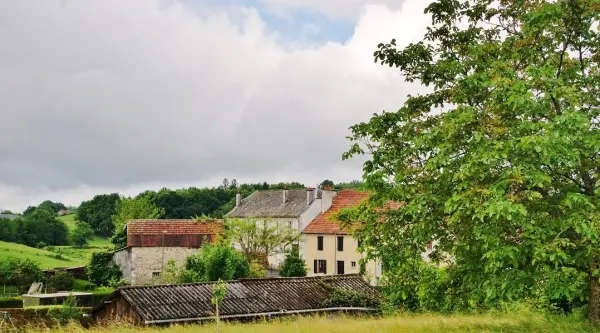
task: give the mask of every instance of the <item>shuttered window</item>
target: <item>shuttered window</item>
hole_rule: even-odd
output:
[[[314,273],[318,273],[327,274],[327,265],[326,260],[322,260],[316,259],[314,261]]]
[[[319,251],[323,251],[324,245],[324,240],[323,236],[318,236],[317,239],[317,250]]]
[[[344,249],[344,237],[340,237],[342,236],[338,237],[337,238],[337,250],[339,251],[343,251]]]

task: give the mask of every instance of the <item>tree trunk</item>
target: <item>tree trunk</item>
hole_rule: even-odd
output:
[[[590,288],[589,292],[588,313],[588,318],[594,326],[600,327],[600,282],[598,277],[593,275],[594,270],[598,267],[594,264],[590,266]]]

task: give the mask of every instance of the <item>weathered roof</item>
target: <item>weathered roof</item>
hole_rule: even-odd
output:
[[[371,286],[358,275],[339,275],[295,278],[247,279],[226,282],[227,290],[224,298],[220,306],[220,314],[221,318],[244,317],[276,313],[294,313],[316,311],[323,309],[322,304],[332,291],[330,287],[359,292],[374,297],[380,296],[376,289]],[[106,298],[91,312],[96,313],[109,303],[120,295],[125,299],[147,324],[208,319],[214,316],[214,306],[211,302],[213,283],[197,283],[194,284],[128,287],[122,287]]]
[[[210,234],[221,234],[223,231],[223,224],[222,220],[201,220],[201,221],[189,219],[135,219],[137,220],[132,220],[127,223],[127,234],[130,235],[187,235]]]
[[[246,198],[243,199],[239,207],[236,207],[231,211],[225,215],[225,217],[236,218],[265,217],[279,218],[280,217],[299,217],[308,207],[306,189],[289,189],[287,202],[283,202],[283,190],[260,190],[256,191]]]
[[[369,197],[370,193],[361,191],[351,190],[342,190],[334,197],[330,208],[326,211],[318,215],[303,231],[303,233],[316,234],[346,234],[349,232],[345,228],[341,228],[340,223],[334,217],[341,209],[354,207],[358,205]]]
[[[19,217],[19,215],[13,214],[0,213],[0,219],[11,219],[11,220],[15,219]]]
[[[348,189],[340,191],[333,199],[331,207],[325,212],[318,215],[302,232],[308,234],[348,234],[350,231],[346,228],[342,228],[340,222],[334,217],[342,209],[351,208],[357,206],[369,197],[370,193],[368,192]],[[397,209],[402,206],[402,204],[394,201],[389,201],[380,209]]]

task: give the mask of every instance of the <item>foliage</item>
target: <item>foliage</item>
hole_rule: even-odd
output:
[[[445,291],[447,295],[457,295],[463,304],[492,305],[542,294],[572,300],[572,291],[563,284],[549,283],[557,271],[568,267],[590,276],[590,316],[596,321],[600,320],[600,290],[597,267],[600,257],[600,218],[598,211],[600,168],[600,106],[598,59],[600,40],[596,25],[600,17],[597,2],[592,0],[544,1],[520,1],[458,0],[432,2],[425,11],[433,19],[423,41],[399,49],[394,41],[380,45],[374,55],[376,61],[398,68],[407,81],[417,81],[430,88],[428,93],[409,97],[398,111],[374,115],[369,122],[353,126],[351,140],[355,142],[344,158],[369,152],[370,158],[364,165],[364,179],[375,194],[359,218],[364,222],[356,236],[364,245],[369,257],[383,259],[385,272],[409,272],[407,265],[423,251],[426,243],[434,239],[440,241],[431,257],[434,262],[443,262],[445,253],[453,257],[446,273],[454,278]],[[389,199],[407,204],[403,209],[386,213],[373,209]],[[387,215],[387,223],[378,223],[381,214]]]
[[[11,221],[5,219],[2,224],[6,223],[13,226],[6,226],[5,228],[10,231],[15,230],[15,235],[6,237],[11,238],[18,243],[34,247],[42,242],[47,245],[64,245],[68,243],[68,231],[66,225],[55,217],[52,213],[45,210],[41,210],[37,209],[24,216]]]
[[[153,202],[148,194],[144,195],[140,195],[134,198],[123,198],[116,204],[116,214],[112,216],[112,220],[115,227],[115,233],[111,239],[111,242],[118,248],[124,247],[127,245],[126,240],[126,232],[124,229],[125,225],[132,219],[156,219],[161,217],[165,212],[163,208],[158,208]]]
[[[99,286],[108,286],[115,283],[115,281],[120,281],[121,273],[118,267],[114,266],[112,262],[113,253],[109,251],[104,251],[102,252],[97,252],[92,254],[90,261],[86,267],[86,272],[89,280],[93,283]]]
[[[58,271],[49,277],[47,281],[48,287],[52,288],[57,291],[69,291],[73,290],[75,281],[73,274],[67,271]]]
[[[55,308],[48,312],[48,315],[58,321],[59,324],[63,326],[74,320],[78,318],[83,314],[81,310],[77,307],[77,301],[75,297],[70,293],[61,306],[57,308]]]
[[[280,275],[283,277],[303,277],[307,275],[306,266],[305,260],[300,257],[299,251],[295,250],[289,252],[286,256],[283,263],[280,268]]]
[[[64,210],[67,209],[65,205],[59,202],[53,202],[49,200],[47,200],[43,202],[36,208],[38,209],[42,209],[47,211],[54,215],[55,214],[57,214],[60,210]]]
[[[121,199],[117,193],[110,194],[103,194],[94,196],[91,200],[82,202],[76,213],[76,219],[88,223],[92,228],[96,234],[105,237],[112,236],[114,229],[114,225],[112,220],[112,216],[115,215],[117,204]]]
[[[276,251],[280,251],[300,238],[300,234],[296,229],[284,224],[267,220],[245,219],[227,219],[225,224],[227,238],[232,242],[240,247],[248,260],[251,261],[256,254],[264,254],[268,256]]]
[[[330,293],[327,299],[321,303],[320,307],[324,308],[347,307],[357,307],[377,309],[381,306],[380,300],[375,297],[368,295],[359,292],[335,288]]]
[[[224,245],[205,245],[198,254],[187,257],[185,269],[190,272],[183,273],[183,280],[187,282],[196,282],[224,280],[232,280],[247,277],[249,273],[249,266],[243,255],[231,247]]]
[[[181,274],[182,276],[183,267],[179,267],[174,259],[170,259],[165,266],[162,271],[160,277],[157,282],[164,284],[175,284],[180,283],[182,279]]]
[[[80,248],[84,247],[88,245],[90,240],[92,240],[94,236],[94,232],[92,228],[88,224],[84,222],[78,221],[75,228],[71,232],[70,237],[71,243],[75,246]]]
[[[249,263],[249,269],[248,278],[262,278],[266,277],[267,273],[267,270],[264,265],[259,262],[255,260],[254,260]]]
[[[214,284],[212,288],[213,290],[213,297],[211,298],[211,302],[216,305],[215,306],[216,311],[215,312],[216,315],[217,331],[220,332],[220,313],[219,308],[226,294],[227,286],[223,281],[224,280],[219,279],[217,283]]]
[[[20,293],[23,293],[27,291],[32,283],[42,281],[43,276],[43,272],[39,265],[33,261],[27,259],[23,260],[15,257],[0,258],[0,284],[9,285],[15,285]]]
[[[11,242],[15,242],[17,239],[17,226],[16,222],[10,219],[1,219],[0,217],[0,240],[2,241]]]

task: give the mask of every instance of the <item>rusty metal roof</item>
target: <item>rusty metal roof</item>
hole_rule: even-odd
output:
[[[358,292],[372,296],[379,297],[378,291],[356,274],[325,276],[294,278],[244,279],[226,282],[227,288],[226,294],[220,307],[220,315],[224,317],[241,317],[269,313],[301,312],[318,311],[331,292],[321,281],[332,287]],[[214,283],[198,283],[194,284],[151,286],[123,287],[119,289],[105,299],[93,312],[100,310],[106,303],[120,296],[125,299],[146,323],[150,323],[200,320],[211,318],[214,314],[214,305],[210,302],[213,295],[212,287]]]
[[[127,235],[159,235],[163,234],[168,235],[200,235],[221,234],[223,231],[223,224],[222,220],[204,220],[182,219],[137,219],[127,222]]]

